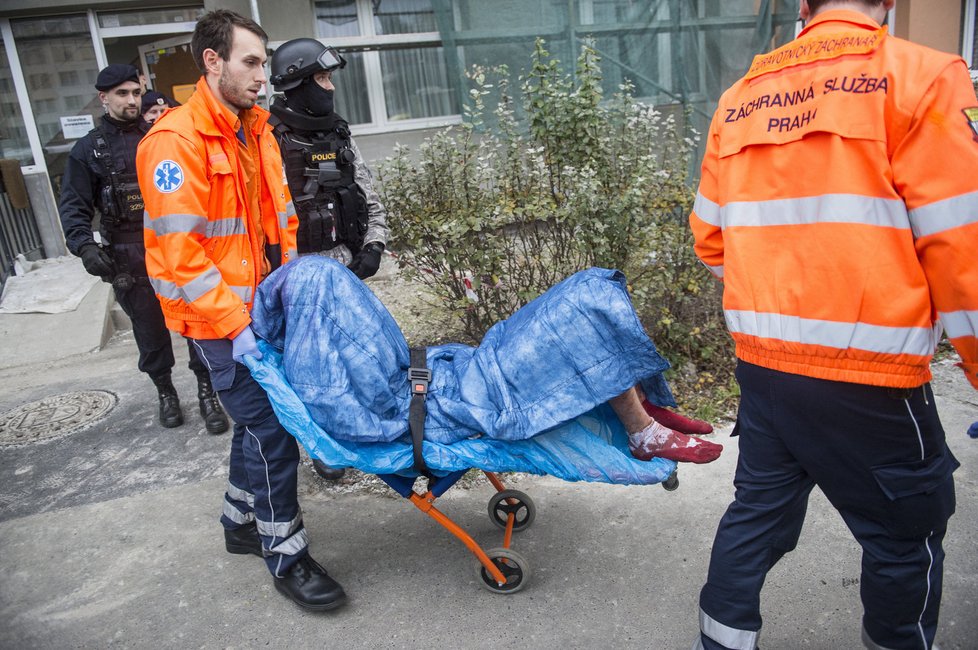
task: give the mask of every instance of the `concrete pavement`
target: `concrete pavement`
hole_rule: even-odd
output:
[[[527,559],[533,572],[524,591],[504,597],[478,587],[474,559],[460,543],[405,501],[369,479],[327,485],[307,465],[300,469],[300,496],[314,556],[344,585],[351,599],[346,607],[328,614],[308,614],[277,594],[260,559],[225,553],[219,521],[229,435],[209,436],[195,408],[193,375],[186,369],[186,352],[178,340],[175,382],[183,398],[186,425],[169,431],[156,425],[156,397],[151,383],[135,369],[136,350],[130,333],[117,334],[101,352],[70,352],[73,333],[51,320],[44,326],[0,320],[6,362],[0,369],[0,415],[39,399],[81,392],[114,395],[116,404],[86,428],[44,441],[0,448],[0,648],[252,648],[270,646],[306,648],[688,648],[697,631],[697,595],[705,576],[714,529],[731,496],[736,450],[726,425],[714,438],[726,445],[722,458],[713,465],[681,468],[679,490],[567,483],[548,477],[518,477],[514,486],[531,495],[539,509],[533,526],[514,537],[513,548]],[[816,490],[800,545],[771,572],[762,597],[765,620],[761,648],[860,648],[859,551],[838,516]],[[963,433],[978,416],[977,397],[952,365],[936,364],[935,391],[951,447],[963,465],[957,472],[958,510],[949,527],[940,642],[943,649],[978,649],[978,555],[974,549],[978,504],[978,444]],[[493,490],[481,479],[451,490],[436,504],[487,548],[501,546],[502,534],[489,521],[485,509]],[[34,336],[49,341],[47,355],[35,359]],[[33,416],[59,418],[57,408]]]

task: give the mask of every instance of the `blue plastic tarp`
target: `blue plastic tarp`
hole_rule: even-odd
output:
[[[454,344],[428,347],[427,356],[432,371],[423,452],[428,468],[443,473],[471,468],[553,475],[562,479],[632,484],[658,483],[668,477],[676,465],[666,460],[638,461],[628,453],[627,439],[616,416],[604,402],[639,383],[652,401],[664,405],[675,405],[661,374],[668,366],[645,333],[631,305],[621,272],[590,268],[567,279],[488,331],[479,347]],[[316,457],[331,466],[352,466],[369,473],[412,473],[413,458],[408,426],[410,392],[407,375],[409,348],[394,319],[364,283],[337,262],[320,256],[307,256],[276,271],[260,285],[252,315],[264,357],[246,360],[254,377],[264,386],[283,425]]]

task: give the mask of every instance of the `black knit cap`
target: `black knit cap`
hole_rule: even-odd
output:
[[[110,64],[99,72],[95,85],[95,88],[100,91],[107,91],[127,81],[131,81],[139,83],[139,72],[134,66],[127,64]]]

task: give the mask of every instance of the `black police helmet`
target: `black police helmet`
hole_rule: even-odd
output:
[[[331,47],[326,46],[317,40],[310,38],[299,38],[288,41],[275,50],[271,59],[271,76],[270,81],[276,91],[285,91],[295,88],[306,78],[322,70],[328,71],[343,68],[347,61]]]

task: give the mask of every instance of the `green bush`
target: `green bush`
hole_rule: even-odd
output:
[[[520,79],[518,112],[505,69],[474,68],[469,74],[473,86],[461,125],[441,132],[424,142],[416,153],[400,147],[379,166],[383,200],[389,211],[393,245],[404,273],[426,285],[449,312],[459,319],[467,336],[475,343],[488,328],[567,276],[590,266],[622,269],[628,277],[634,303],[655,342],[679,370],[672,379],[710,389],[728,386],[732,357],[720,310],[718,285],[695,258],[686,218],[694,197],[688,174],[696,140],[684,131],[684,114],[665,114],[635,100],[627,83],[607,100],[602,93],[599,58],[591,47],[583,46],[573,78],[563,73],[538,40],[528,73]],[[700,413],[713,399],[684,405]]]

